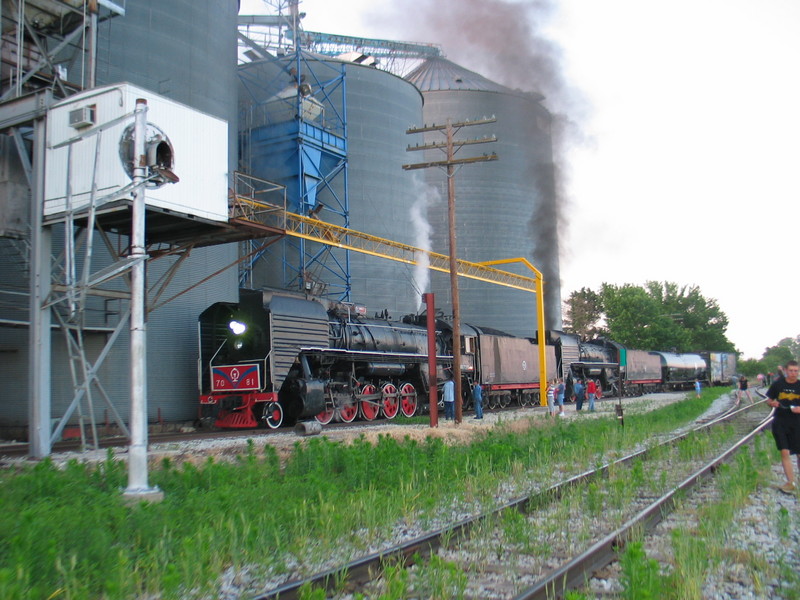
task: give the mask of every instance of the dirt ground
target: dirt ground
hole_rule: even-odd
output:
[[[173,444],[152,445],[150,453],[153,461],[168,457],[175,462],[201,462],[211,455],[217,460],[230,460],[245,450],[249,439],[253,439],[255,452],[261,454],[266,443],[273,446],[281,459],[286,459],[298,443],[303,444],[316,437],[324,437],[331,441],[348,443],[358,438],[374,444],[380,436],[389,436],[396,439],[410,438],[421,442],[429,437],[440,438],[449,444],[467,443],[477,436],[483,435],[489,428],[502,427],[515,432],[525,431],[532,427],[548,427],[557,419],[616,418],[617,398],[597,402],[597,411],[591,414],[587,409],[577,413],[574,404],[565,404],[563,416],[551,415],[545,407],[511,409],[497,412],[485,412],[483,420],[474,420],[472,413],[465,413],[461,423],[457,424],[440,418],[438,426],[432,429],[428,424],[404,424],[401,417],[377,424],[336,427],[323,427],[322,432],[313,436],[305,436],[290,432],[267,432],[254,434],[250,432],[240,438],[184,443],[177,447]],[[684,399],[687,393],[674,393],[652,394],[638,398],[622,398],[623,411],[647,411]]]
[[[548,427],[557,419],[616,418],[616,407],[619,400],[615,398],[597,402],[597,412],[591,413],[587,410],[577,412],[573,404],[565,404],[563,416],[553,415],[544,407],[510,409],[497,412],[486,411],[483,420],[474,420],[472,413],[465,413],[462,422],[458,424],[440,418],[438,427],[432,428],[427,424],[404,424],[401,416],[391,421],[362,425],[324,427],[318,435],[306,436],[290,431],[249,431],[237,437],[212,440],[191,440],[150,445],[149,456],[153,467],[166,458],[177,464],[188,461],[197,464],[204,462],[210,456],[217,460],[233,460],[235,456],[246,451],[249,439],[253,441],[254,450],[261,455],[266,444],[273,446],[282,460],[288,457],[297,444],[304,444],[316,437],[324,437],[331,441],[349,443],[360,437],[373,444],[381,436],[390,436],[397,439],[409,438],[420,441],[428,437],[442,438],[448,444],[466,443],[494,427],[503,427],[519,433],[533,427]],[[652,394],[638,398],[626,398],[621,400],[625,412],[651,410],[684,399],[687,393],[674,393]],[[98,462],[107,459],[107,450],[53,454],[51,458],[57,465],[73,459],[83,462]],[[31,462],[25,458],[0,458],[0,467],[12,467]],[[127,448],[115,449],[116,458],[127,460]]]

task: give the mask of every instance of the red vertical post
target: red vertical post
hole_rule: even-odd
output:
[[[437,376],[436,342],[434,294],[430,293],[423,294],[423,299],[426,305],[428,345],[429,388],[429,402],[430,428],[438,427],[438,409]]]

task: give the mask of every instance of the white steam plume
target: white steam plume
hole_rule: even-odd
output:
[[[422,294],[429,291],[430,279],[430,253],[432,245],[431,236],[433,229],[428,219],[428,208],[440,200],[441,196],[436,188],[425,183],[418,174],[414,174],[413,181],[413,188],[416,198],[410,210],[410,217],[415,231],[414,246],[425,251],[416,255],[417,262],[413,272],[414,287],[418,294],[416,308],[418,312],[422,305]]]

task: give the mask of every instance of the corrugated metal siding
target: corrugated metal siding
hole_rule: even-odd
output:
[[[422,88],[424,99],[423,122],[428,124],[496,116],[497,122],[469,127],[460,133],[459,140],[496,135],[498,142],[473,146],[464,157],[496,152],[500,160],[473,164],[461,169],[455,177],[457,256],[476,263],[501,258],[525,257],[544,274],[546,329],[561,329],[561,310],[558,209],[556,202],[549,112],[540,104],[541,96],[512,91],[500,86],[487,90],[464,69],[462,87],[429,85]],[[533,294],[461,278],[459,282],[462,319],[524,337],[533,337],[536,329],[536,308]],[[433,229],[433,251],[449,255],[446,178],[436,169],[425,169],[425,182],[437,189],[442,200],[429,207],[428,216]],[[432,272],[432,291],[437,295],[437,305],[446,312],[451,310],[448,276]],[[417,153],[416,162],[442,160],[442,152],[437,150]],[[441,78],[452,78],[452,68],[438,59],[428,65],[431,70],[447,67]],[[420,143],[442,141],[443,136],[439,132],[417,136]],[[532,273],[521,267],[507,266],[511,270],[530,277]]]
[[[540,378],[538,346],[527,339],[481,334],[480,341],[481,377],[483,383],[504,384],[538,382]],[[555,363],[555,352],[553,346],[548,346],[546,350],[547,370],[547,377],[551,379],[557,376],[557,367]]]
[[[192,0],[140,0],[128,3],[126,16],[100,23],[98,85],[128,81],[230,122],[228,171],[236,167],[236,23],[239,4],[233,0],[218,2],[196,2]],[[229,269],[148,315],[148,420],[155,421],[159,416],[166,421],[192,420],[197,414],[197,316],[214,301],[237,301],[238,277],[235,268]],[[28,420],[27,391],[28,364],[27,329],[0,329],[0,349],[7,348],[0,363],[0,378],[4,383],[5,400],[0,403],[0,426],[12,423],[25,426]],[[229,245],[195,250],[178,271],[161,300],[182,291],[237,260],[237,245]],[[110,399],[126,421],[129,416],[129,360],[127,332],[122,333],[98,376]],[[52,416],[60,416],[72,399],[73,391],[63,333],[56,331],[53,336]],[[92,310],[86,315],[89,325],[114,325],[124,303],[92,299]],[[0,289],[19,284],[19,268],[12,260],[0,258]],[[148,284],[156,283],[174,259],[166,258],[148,263]],[[105,342],[106,334],[90,334],[87,338],[89,359],[94,360]],[[95,243],[95,264],[100,267],[111,262],[101,242]],[[64,244],[56,228],[52,245],[56,254]],[[102,423],[107,408],[98,399],[96,418]],[[80,65],[68,65],[71,77],[80,75]],[[113,289],[125,289],[120,280],[104,285]]]
[[[238,0],[197,1],[193,0],[137,0],[127,3],[125,17],[111,19],[99,24],[97,80],[98,85],[128,81],[228,121],[232,125],[229,132],[230,170],[236,169],[237,75],[237,36]],[[70,75],[79,76],[81,65],[77,64],[70,68]]]
[[[571,364],[580,360],[580,352],[578,342],[576,338],[568,337],[562,335],[561,340],[561,376],[566,379],[569,376],[571,368]]]
[[[422,96],[413,85],[385,71],[348,63],[345,77],[348,131],[348,180],[350,207],[349,228],[416,246],[416,228],[409,214],[418,196],[413,183],[414,176],[402,169],[402,165],[411,161],[406,146],[413,141],[405,132],[407,128],[422,122]],[[351,253],[349,259],[353,301],[367,305],[371,314],[387,309],[395,316],[415,312],[419,298],[413,287],[413,267],[359,253]],[[298,146],[296,141],[262,139],[252,131],[242,130],[243,144],[250,137],[259,144],[247,146],[243,154],[252,157],[250,169],[253,175],[286,184],[290,207],[297,202],[300,194],[297,184]],[[281,86],[272,81],[279,76],[275,63],[258,62],[242,66],[243,79],[263,81],[264,90],[241,86],[242,102],[251,105],[262,103],[279,88],[290,84],[290,78],[284,73]],[[256,285],[279,287],[284,286],[283,256],[295,266],[300,262],[289,241],[271,248],[256,268]],[[315,74],[306,76],[307,81],[329,78],[343,66],[337,61],[312,61],[306,64]],[[344,197],[343,178],[339,176],[330,181],[331,189],[320,189],[317,199],[327,206],[336,207],[339,201],[331,196]],[[333,286],[338,280],[323,268],[313,274]],[[343,224],[337,215],[323,210],[320,218],[339,225]],[[343,255],[334,250],[329,261],[332,270],[337,270]],[[319,247],[309,242],[309,253],[321,251]],[[342,107],[337,95],[334,103],[341,115]]]
[[[65,211],[67,190],[71,191],[71,206],[76,209],[89,204],[94,183],[100,198],[131,184],[131,177],[126,173],[120,153],[120,141],[133,125],[133,117],[109,127],[100,134],[76,142],[69,147],[53,148],[80,133],[68,124],[71,111],[92,106],[99,126],[133,112],[138,98],[147,99],[147,121],[150,126],[157,128],[166,136],[174,153],[172,169],[182,179],[178,184],[146,189],[145,203],[179,213],[219,221],[228,221],[228,173],[227,122],[133,85],[121,84],[74,95],[48,111],[45,197],[44,214],[48,216]]]
[[[0,327],[0,378],[3,382],[3,398],[0,402],[0,428],[12,426],[26,426],[28,421],[28,404],[27,400],[28,386],[27,375],[28,350],[27,329]]]
[[[197,318],[207,307],[218,301],[235,302],[238,297],[238,274],[236,268],[229,268],[166,305],[149,314],[147,326],[148,344],[148,381],[149,413],[151,420],[159,416],[167,420],[188,420],[196,417],[198,400],[197,375],[198,343],[197,338]],[[192,254],[181,266],[164,296],[165,299],[193,285],[209,275],[233,263],[239,254],[235,243],[221,246],[193,250]],[[150,262],[147,281],[156,282],[169,265]]]
[[[329,348],[329,333],[327,313],[320,303],[293,298],[274,296],[269,304],[270,318],[270,336],[272,349],[271,366],[274,389],[280,389],[289,371],[295,362],[301,347]]]

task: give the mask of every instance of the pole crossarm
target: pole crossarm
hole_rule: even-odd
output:
[[[435,131],[446,131],[449,127],[456,129],[467,126],[480,125],[496,122],[497,118],[493,116],[491,117],[471,120],[469,119],[454,123],[438,125],[434,124],[427,126],[425,126],[406,129],[406,134],[421,133]]]
[[[485,143],[496,142],[499,140],[494,135],[481,138],[476,138],[453,142],[453,147]],[[433,149],[446,149],[448,146],[447,142],[431,142],[433,143],[419,144],[412,146],[409,145],[406,150],[409,151],[415,151]]]
[[[436,167],[444,167],[462,164],[466,164],[489,161],[498,160],[496,152],[488,155],[458,159],[452,159],[422,163],[408,164],[402,165],[403,170],[409,170]]]

